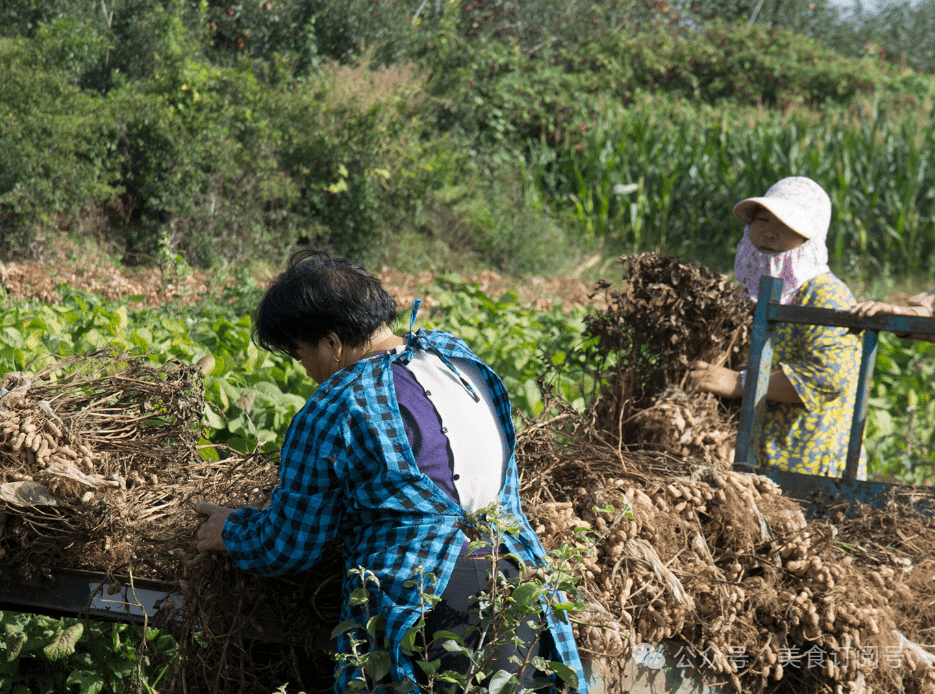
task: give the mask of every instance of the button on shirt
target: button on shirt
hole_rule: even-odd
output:
[[[397,360],[407,364],[423,352],[431,352],[450,365],[463,359],[484,383],[505,439],[508,457],[497,499],[502,511],[519,519],[520,533],[504,537],[504,544],[529,564],[543,564],[546,554],[521,509],[514,453],[515,439],[508,396],[498,376],[459,339],[445,332],[409,332],[405,350],[363,360],[339,372],[323,383],[293,420],[285,436],[281,454],[280,484],[266,509],[239,509],[228,518],[222,537],[233,561],[245,571],[270,576],[307,570],[318,561],[329,542],[337,537],[345,541],[348,569],[363,566],[377,575],[381,588],[375,597],[377,608],[384,617],[395,681],[415,681],[413,662],[402,654],[402,639],[419,615],[420,595],[404,583],[418,577],[421,566],[436,573],[435,594],[443,593],[466,537],[457,526],[466,511],[420,471],[413,457],[394,391],[391,364]],[[548,620],[559,658],[578,673],[580,693],[587,690],[571,627],[549,614]],[[346,668],[336,684],[336,692],[344,692],[353,673]],[[339,636],[339,649],[348,652],[348,635]],[[345,601],[341,619],[354,617]],[[345,577],[344,594],[349,595],[354,586]]]

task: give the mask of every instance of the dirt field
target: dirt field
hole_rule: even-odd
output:
[[[60,298],[55,287],[62,283],[92,292],[107,300],[116,300],[130,296],[141,296],[142,300],[130,305],[154,306],[171,301],[191,303],[211,289],[211,274],[198,271],[181,276],[155,268],[134,270],[121,269],[107,263],[77,269],[33,262],[0,262],[0,286],[12,299],[35,298],[45,301],[54,301]],[[594,288],[593,284],[577,278],[555,278],[533,277],[520,280],[507,278],[492,271],[462,277],[465,282],[474,283],[488,296],[497,297],[507,291],[516,291],[521,304],[548,311],[557,300],[566,308],[585,306],[593,302],[589,296]],[[423,291],[433,280],[432,274],[407,275],[385,267],[378,274],[385,286],[401,307],[408,308],[415,297],[424,298],[427,305],[431,307],[431,297],[426,297]],[[258,284],[264,284],[270,277],[257,277]]]

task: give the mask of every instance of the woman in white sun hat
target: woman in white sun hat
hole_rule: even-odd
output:
[[[776,328],[773,361],[767,396],[767,412],[757,458],[758,464],[776,466],[784,470],[827,476],[839,476],[844,470],[858,374],[860,353],[858,338],[843,328],[784,323]],[[821,186],[807,177],[788,177],[777,182],[761,197],[748,198],[736,204],[732,214],[745,225],[735,260],[735,275],[747,294],[756,301],[760,278],[766,275],[783,279],[780,303],[848,310],[856,303],[851,292],[829,269],[826,239],[831,217],[831,201]],[[743,389],[741,372],[697,361],[690,375],[700,389],[728,398],[741,398]],[[862,457],[858,478],[866,478],[865,463]]]

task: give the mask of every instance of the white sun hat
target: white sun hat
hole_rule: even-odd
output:
[[[823,238],[827,233],[831,217],[831,202],[829,197],[819,184],[807,177],[788,177],[780,180],[770,187],[764,196],[744,199],[733,207],[733,215],[740,221],[746,224],[750,223],[758,206],[766,208],[789,228],[807,239],[819,237]]]

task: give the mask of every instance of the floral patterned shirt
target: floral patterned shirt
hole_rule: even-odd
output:
[[[768,402],[759,454],[769,463],[789,471],[826,476],[839,476],[843,473],[854,407],[860,360],[860,345],[858,337],[844,328],[780,322],[775,329],[773,368],[781,368],[801,398],[803,405]],[[806,282],[795,295],[792,305],[848,310],[855,302],[853,295],[844,283],[831,273],[825,273]],[[866,479],[865,458],[862,452],[858,478]]]

